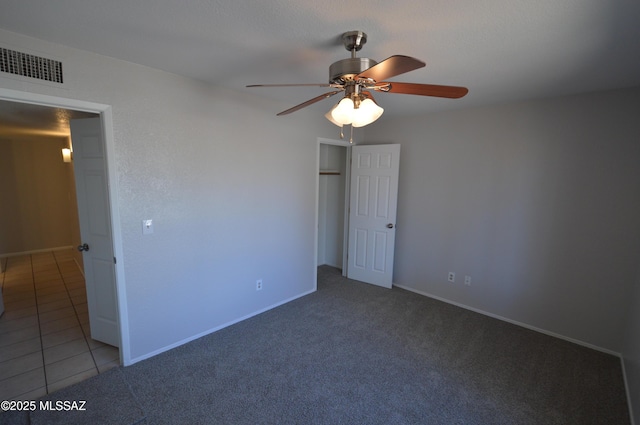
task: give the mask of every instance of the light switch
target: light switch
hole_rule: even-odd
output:
[[[144,219],[146,220],[142,220],[142,231],[143,235],[152,234],[153,234],[153,223],[152,219]]]

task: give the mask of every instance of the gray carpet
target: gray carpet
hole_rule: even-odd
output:
[[[61,389],[38,400],[36,409],[30,412],[7,412],[0,415],[0,424],[61,425],[112,424],[136,424],[146,419],[142,407],[137,401],[124,378],[123,368],[116,368],[72,386]],[[85,405],[75,404],[85,410],[72,410],[68,408],[74,406],[64,402],[79,402],[86,401]],[[41,403],[49,406],[44,410],[40,410]]]
[[[620,359],[396,288],[389,290],[343,279],[335,268],[320,267],[317,292],[147,360],[54,393],[55,398],[95,399],[95,409],[102,411],[104,406],[114,406],[119,415],[110,417],[107,412],[91,412],[98,421],[84,422],[112,424],[337,424],[630,424],[620,363]],[[31,415],[31,423],[56,423],[57,417],[48,418],[49,411]],[[6,417],[8,423],[23,423],[16,416]]]
[[[44,401],[51,400],[53,406],[59,401],[71,401],[86,400],[83,411],[45,411],[37,410],[31,413],[31,425],[47,425],[124,424],[133,424],[138,423],[145,418],[142,408],[130,390],[128,384],[125,382],[121,368],[117,368],[73,386],[62,389],[41,399]]]

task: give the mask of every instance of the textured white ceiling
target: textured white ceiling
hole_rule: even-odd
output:
[[[1,0],[0,28],[164,70],[238,90],[249,90],[256,94],[275,98],[292,107],[327,90],[320,88],[244,88],[248,84],[285,83],[327,83],[329,64],[350,55],[342,46],[339,35],[348,30],[362,30],[368,34],[368,42],[359,54],[379,61],[395,54],[409,55],[425,61],[427,67],[396,77],[396,81],[467,86],[471,92],[460,101],[396,94],[379,94],[376,98],[387,116],[411,114],[640,85],[640,0],[397,0],[393,1],[365,0],[272,0],[263,2],[240,0],[108,0]],[[327,99],[313,106],[321,112],[328,110],[333,102]]]

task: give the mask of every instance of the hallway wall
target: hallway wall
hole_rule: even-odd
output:
[[[14,136],[10,138],[0,139],[0,196],[2,203],[0,210],[0,226],[2,230],[0,240],[0,256],[19,253],[53,249],[72,245],[73,238],[74,216],[77,224],[72,164],[63,162],[61,155],[61,147],[66,146],[67,138],[34,136]]]

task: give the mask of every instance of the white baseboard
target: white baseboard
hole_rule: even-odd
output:
[[[567,341],[598,351],[613,355],[620,358],[621,363],[629,413],[631,421],[631,425],[635,425],[633,413],[633,407],[631,403],[631,395],[629,389],[626,372],[624,358],[621,353],[616,352],[588,343],[568,337],[517,321],[478,309],[421,291],[408,287],[394,283],[393,286],[415,293],[462,308],[490,317],[500,320],[531,330]]]
[[[24,255],[28,255],[46,252],[59,251],[64,250],[71,249],[74,247],[70,246],[60,246],[62,247],[57,247],[42,249],[32,250],[20,252],[16,252],[10,253],[0,254],[0,258],[5,258]]]
[[[132,359],[124,366],[129,366],[141,361],[155,356],[164,352],[180,346],[230,326],[243,321],[280,306],[312,293],[316,290],[311,290],[290,298],[249,314],[221,325],[187,338],[154,351]]]
[[[625,360],[623,356],[622,356],[620,360],[621,360],[621,364],[624,382],[627,399],[628,408],[631,421],[631,425],[635,425],[635,423],[633,411],[633,406],[631,402],[632,398],[631,399],[631,394],[629,389],[627,377],[625,365]]]
[[[332,263],[325,262],[322,264],[318,264],[318,266],[327,266],[339,269],[342,269],[342,267]]]
[[[557,338],[580,345],[585,347],[621,358],[621,353],[620,353],[585,342],[530,325],[488,312],[453,301],[441,297],[403,285],[394,284],[394,286],[412,292],[468,310],[490,317],[503,321],[531,330]]]

